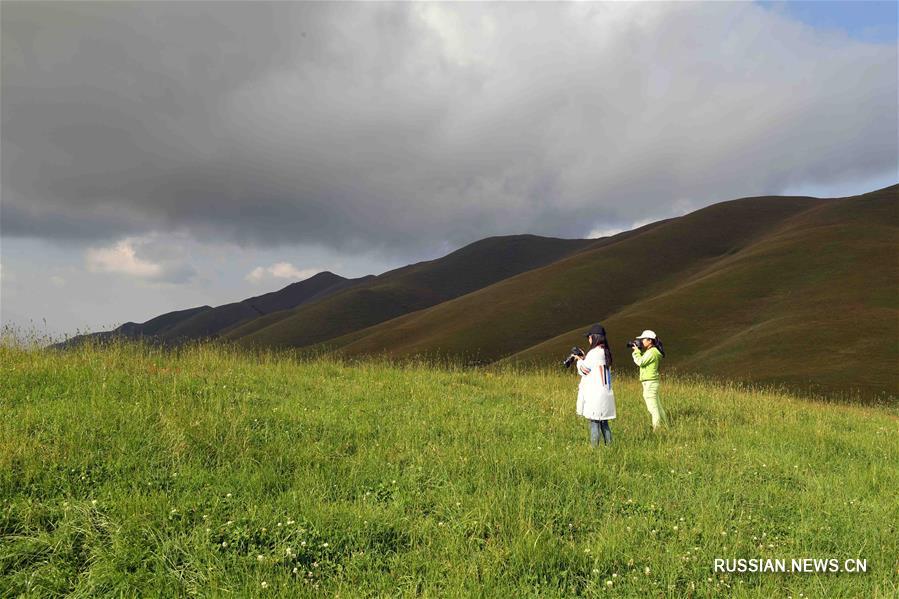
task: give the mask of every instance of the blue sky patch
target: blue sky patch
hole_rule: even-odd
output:
[[[897,20],[899,20],[899,4],[895,1],[765,1],[758,0],[758,4],[812,26],[821,29],[841,30],[851,37],[865,42],[882,43],[897,42]]]

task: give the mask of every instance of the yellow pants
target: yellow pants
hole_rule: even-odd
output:
[[[658,394],[659,380],[642,381],[643,391],[643,396],[648,410],[651,416],[653,429],[657,429],[661,424],[667,422],[666,415],[664,409],[659,401]]]

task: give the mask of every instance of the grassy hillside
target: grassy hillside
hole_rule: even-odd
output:
[[[567,240],[524,235],[489,238],[469,245],[442,258],[412,265],[386,273],[322,301],[308,304],[287,312],[281,312],[251,321],[228,331],[225,337],[245,346],[305,346],[320,342],[458,297],[514,275],[555,261],[591,245],[593,240]]]
[[[311,301],[316,301],[363,281],[363,279],[351,280],[326,271],[287,286],[280,290],[217,307],[180,323],[166,334],[167,339],[193,339],[216,336],[241,323],[274,312],[296,307]]]
[[[110,331],[81,334],[55,344],[54,347],[61,348],[71,348],[87,341],[96,342],[102,342],[114,338],[134,338],[166,335],[169,331],[185,320],[189,320],[207,311],[214,310],[211,306],[206,305],[187,309],[169,312],[153,318],[143,323],[128,322]]]
[[[603,321],[621,358],[626,338],[652,327],[667,341],[672,358],[669,365],[687,371],[763,383],[782,383],[803,391],[873,396],[899,394],[899,373],[894,367],[899,357],[899,294],[897,290],[897,190],[896,186],[863,196],[838,200],[799,198],[751,198],[722,203],[576,255],[462,297],[328,342],[348,355],[385,353],[394,356],[446,354],[486,363],[512,356],[518,362],[557,362],[573,344],[583,343],[582,331],[592,322]]]
[[[666,379],[661,392],[672,423],[662,435],[651,434],[636,382],[623,371],[616,378],[619,418],[612,423],[614,445],[593,451],[587,444],[585,422],[574,415],[576,381],[570,372],[544,371],[482,373],[415,364],[300,362],[280,354],[245,355],[211,346],[186,346],[174,353],[133,345],[102,348],[82,347],[66,353],[0,348],[0,596],[173,596],[678,597],[895,597],[899,591],[899,504],[899,422],[895,409],[820,404],[783,395]],[[726,574],[713,572],[714,558],[803,558],[867,559],[867,574]]]
[[[819,200],[804,198],[752,198],[718,204],[657,226],[614,237],[598,247],[509,279],[453,301],[391,321],[336,341],[349,354],[386,351],[393,356],[440,350],[455,355],[476,354],[485,361],[492,361],[534,345],[583,323],[596,320],[667,287],[716,260],[738,251],[790,217],[819,204]]]
[[[886,395],[899,396],[899,260],[895,249],[899,246],[899,206],[894,188],[856,198],[834,200],[791,218],[767,236],[653,296],[601,317],[622,360],[629,360],[623,341],[649,327],[663,335],[669,355],[666,365],[680,370],[762,383],[784,383],[807,392],[858,394],[863,399]],[[518,362],[547,362],[567,351],[591,321],[585,318],[580,326],[511,357]]]
[[[170,312],[151,319],[143,323],[137,323],[131,322],[123,324],[116,332],[129,337],[163,335],[186,320],[191,319],[214,308],[206,305],[198,307],[182,310]]]
[[[111,331],[78,335],[54,345],[57,349],[76,346],[87,341],[103,341],[121,337],[134,339],[142,337],[152,338],[156,341],[168,343],[196,339],[215,337],[243,322],[274,312],[285,310],[309,302],[314,302],[372,278],[347,279],[330,272],[321,272],[307,279],[289,285],[279,290],[217,307],[204,306],[166,313],[142,323],[129,322]]]
[[[505,361],[523,364],[556,363],[572,345],[583,342],[581,331],[594,322],[603,321],[619,355],[625,359],[624,340],[647,327],[659,331],[671,352],[665,366],[683,372],[765,384],[783,384],[801,393],[824,393],[863,401],[899,395],[899,259],[899,185],[856,197],[826,200],[804,197],[757,197],[723,202],[689,214],[599,240],[561,240],[527,235],[487,238],[436,260],[411,265],[377,276],[348,280],[328,272],[269,294],[212,309],[207,307],[162,316],[139,326],[131,323],[117,330],[135,336],[152,329],[165,340],[220,336],[245,348],[288,347],[338,351],[344,355],[448,356],[474,365]]]

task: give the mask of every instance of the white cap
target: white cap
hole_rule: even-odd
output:
[[[656,339],[657,337],[654,331],[650,330],[644,330],[643,333],[638,336],[638,338],[641,338]]]

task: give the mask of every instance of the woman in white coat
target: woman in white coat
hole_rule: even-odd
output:
[[[588,420],[591,445],[597,446],[601,435],[605,444],[610,444],[612,436],[609,421],[616,418],[616,408],[614,394],[612,388],[612,376],[611,372],[612,358],[604,327],[596,323],[586,333],[590,350],[582,357],[578,355],[577,371],[581,378],[579,386],[577,404],[577,413]]]

